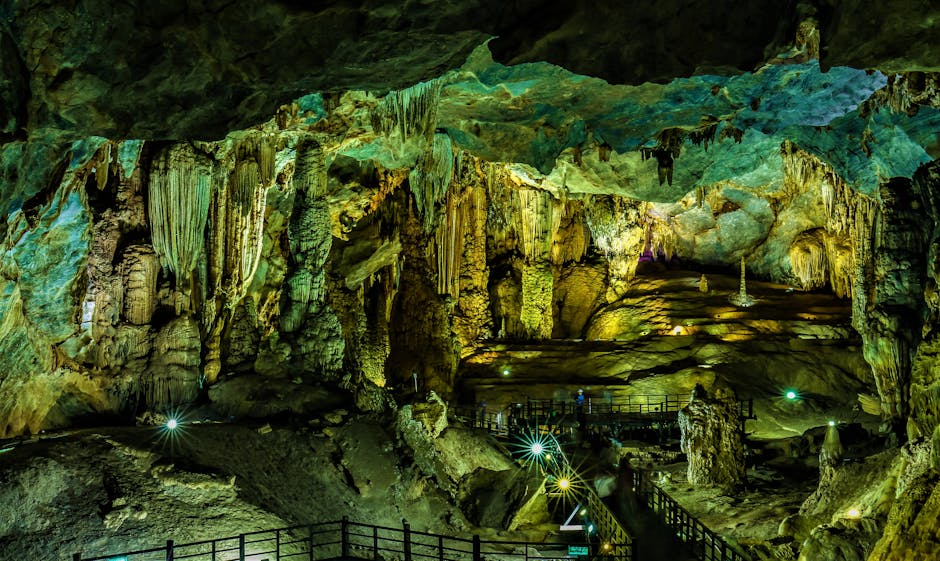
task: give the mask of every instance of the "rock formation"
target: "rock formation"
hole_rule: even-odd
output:
[[[741,419],[737,403],[733,400],[711,398],[702,386],[698,385],[693,389],[690,403],[679,411],[679,424],[682,436],[681,447],[688,459],[688,479],[691,484],[707,486],[733,487],[745,483],[744,449],[741,439]]]
[[[472,400],[466,385],[512,368],[522,386],[534,374],[614,380],[638,390],[686,392],[698,382],[730,387],[758,399],[757,430],[801,433],[833,410],[851,411],[860,393],[913,464],[925,464],[922,449],[940,431],[940,290],[937,137],[940,121],[935,7],[922,2],[751,2],[739,6],[671,0],[627,7],[584,2],[331,3],[323,8],[276,1],[262,6],[208,0],[203,3],[78,0],[68,4],[15,0],[0,5],[0,266],[0,438],[22,437],[85,423],[133,419],[197,405],[222,418],[286,419],[303,424],[326,407],[396,417],[405,443],[418,433],[404,411],[432,391],[447,403]],[[692,481],[725,486],[744,481],[736,411],[720,400],[697,396],[682,416]],[[898,494],[874,527],[819,529],[805,555],[842,548],[839,531],[868,541],[874,559],[889,559],[900,534],[935,534],[933,503]],[[504,466],[443,472],[438,458],[417,456],[416,467],[459,503],[501,476]],[[539,507],[537,496],[505,488],[509,502],[472,505],[476,522],[513,526],[509,509]],[[111,498],[106,528],[114,533],[132,524],[140,512]],[[798,381],[812,398],[787,410],[767,397]],[[348,467],[339,477],[364,491],[380,484]],[[461,436],[450,426],[416,441],[432,447]],[[925,470],[911,485],[924,498],[939,492]],[[807,513],[814,526],[828,525],[832,510]],[[666,274],[682,266],[698,272],[688,281]],[[740,289],[722,280],[740,266]],[[421,495],[417,475],[402,496]],[[232,485],[217,480],[220,496],[232,498]]]

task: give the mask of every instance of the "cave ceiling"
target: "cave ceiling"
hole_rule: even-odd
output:
[[[402,261],[429,260],[428,271],[409,271],[415,284],[434,277],[438,285],[409,294],[414,308],[470,285],[478,301],[459,313],[468,326],[459,343],[469,350],[507,325],[509,335],[549,339],[555,331],[575,338],[588,327],[552,323],[552,275],[587,256],[605,259],[582,306],[585,316],[627,294],[641,254],[648,249],[698,264],[729,267],[746,258],[750,273],[807,289],[829,287],[838,298],[855,297],[856,263],[868,263],[867,236],[886,183],[909,177],[940,154],[937,24],[940,8],[916,1],[873,5],[860,1],[711,3],[701,2],[365,2],[107,2],[84,0],[64,3],[0,0],[0,207],[5,212],[0,317],[24,319],[1,327],[11,351],[32,336],[39,371],[59,365],[49,346],[61,344],[65,357],[114,367],[118,362],[81,340],[87,303],[107,328],[139,315],[134,303],[106,302],[114,266],[127,250],[126,276],[147,278],[147,317],[158,309],[159,328],[188,341],[186,370],[218,363],[222,326],[237,321],[227,316],[212,326],[217,305],[233,310],[250,291],[273,333],[297,329],[285,303],[319,294],[314,322],[297,338],[294,358],[324,348],[331,370],[344,367],[343,332],[323,302],[325,267],[344,284],[330,290],[362,305],[362,289],[378,276],[387,275],[389,295],[398,289]],[[211,180],[217,196],[248,204],[235,184],[243,179],[257,198],[243,210],[257,230],[249,245],[259,252],[244,269],[236,297],[220,287],[216,298],[179,289],[194,278],[203,242],[217,245],[250,229],[240,222],[228,232],[197,232],[182,258],[154,228],[154,194],[178,185],[179,173],[196,182],[167,198],[196,199]],[[200,226],[223,203],[199,199]],[[449,372],[457,362],[452,342],[438,342]],[[472,208],[486,220],[457,226],[456,217]],[[495,301],[520,301],[538,289],[540,309]],[[303,244],[283,232],[292,219],[303,225]],[[443,308],[427,310],[427,324],[445,325]],[[462,252],[472,272],[457,280]],[[296,192],[317,198],[292,208]],[[243,325],[264,323],[247,310]],[[125,339],[153,336],[126,328]],[[271,345],[271,355],[283,358],[285,346]],[[510,268],[523,288],[509,286]],[[205,322],[198,331],[188,314]],[[424,231],[412,231],[416,214]]]
[[[8,141],[1,170],[15,193],[5,192],[11,207],[39,190],[44,177],[21,169],[24,158],[48,170],[73,141],[91,137],[155,140],[211,139],[267,121],[284,104],[300,98],[302,109],[320,110],[342,91],[365,90],[377,95],[433,79],[441,86],[435,127],[449,135],[456,147],[484,159],[517,164],[518,177],[558,194],[614,193],[646,201],[675,202],[696,187],[727,182],[753,190],[780,185],[781,143],[787,140],[828,164],[852,187],[870,194],[884,178],[910,175],[936,154],[940,121],[935,96],[922,95],[916,104],[909,98],[930,87],[911,87],[893,72],[937,70],[930,39],[936,28],[923,5],[870,8],[860,1],[827,5],[751,2],[725,10],[707,3],[665,2],[612,5],[583,2],[324,3],[314,7],[290,1],[260,4],[211,2],[111,3],[88,1],[58,4],[14,0],[1,7],[0,131]],[[390,151],[385,137],[371,139],[352,126],[335,153],[393,168],[412,166],[421,146]],[[880,14],[886,23],[874,28],[871,23]]]

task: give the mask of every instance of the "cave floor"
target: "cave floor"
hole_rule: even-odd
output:
[[[781,521],[788,516],[798,512],[801,505],[816,488],[818,480],[818,471],[811,462],[796,458],[778,458],[750,467],[747,471],[747,483],[738,489],[728,490],[695,487],[687,482],[687,464],[677,450],[677,441],[663,446],[636,441],[626,441],[616,448],[571,444],[565,447],[572,461],[601,494],[605,494],[616,469],[612,463],[617,456],[627,453],[632,456],[634,468],[645,470],[655,483],[706,526],[732,543],[747,544],[767,542],[777,537]],[[645,508],[634,512],[634,520],[625,521],[641,539],[645,537],[657,544],[668,542],[666,536],[649,537],[650,533],[665,530],[652,516],[643,516]]]
[[[694,384],[731,389],[740,399],[753,399],[757,419],[748,422],[748,431],[755,439],[794,436],[830,420],[858,417],[857,394],[875,393],[871,372],[863,358],[860,338],[851,325],[851,301],[826,292],[798,291],[786,285],[748,280],[747,288],[757,303],[744,309],[733,305],[728,299],[738,292],[738,277],[714,273],[708,274],[709,292],[699,291],[700,272],[676,270],[651,270],[637,277],[627,295],[584,318],[585,327],[573,338],[556,338],[530,342],[494,339],[462,360],[458,373],[457,401],[468,405],[485,401],[492,412],[532,399],[572,402],[576,390],[583,387],[590,402],[617,402],[629,396],[656,395],[688,395]],[[800,399],[789,401],[783,397],[790,388],[797,391]]]

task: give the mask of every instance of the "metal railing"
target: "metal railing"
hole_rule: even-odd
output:
[[[586,557],[579,554],[570,554],[570,546],[577,545],[591,560],[608,561],[634,561],[632,543],[575,544],[550,542],[485,541],[476,535],[468,539],[415,531],[406,523],[400,529],[353,522],[344,517],[339,521],[321,523],[248,533],[237,536],[176,545],[172,540],[161,547],[86,557],[80,552],[72,556],[73,561],[318,561],[334,559],[358,559],[370,561],[398,560],[405,561],[515,561],[559,561]]]
[[[483,408],[468,406],[453,406],[451,409],[454,416],[466,426],[474,428],[482,428],[498,436],[508,436],[516,421],[521,421],[521,419],[513,419],[513,409],[509,407],[499,411],[488,410]]]
[[[601,401],[588,399],[579,407],[573,400],[529,399],[522,403],[496,411],[482,407],[464,406],[453,406],[453,414],[466,425],[475,428],[483,428],[496,435],[507,436],[515,429],[525,426],[557,426],[564,423],[573,424],[582,422],[586,425],[610,425],[628,422],[676,422],[678,411],[689,404],[689,396],[682,394],[662,395],[631,395],[616,401],[610,400]],[[742,423],[749,419],[754,419],[753,399],[737,400]]]
[[[645,472],[635,472],[634,479],[637,495],[644,504],[689,547],[692,553],[702,561],[749,561],[751,560],[732,547],[720,536],[708,528],[659,487],[653,483]]]
[[[629,547],[629,558],[632,557],[634,541],[617,518],[595,492],[591,489],[587,489],[586,495],[588,508],[591,513],[593,523],[596,524],[598,533],[607,543],[601,546],[604,550],[620,558],[624,558],[628,552],[620,550],[625,547]]]

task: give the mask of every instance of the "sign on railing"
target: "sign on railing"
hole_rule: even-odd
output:
[[[468,539],[414,531],[405,523],[401,529],[353,522],[345,518],[337,521],[242,534],[238,536],[181,544],[169,541],[162,547],[87,557],[80,553],[73,554],[73,561],[319,561],[331,559],[378,561],[385,559],[399,559],[403,561],[483,561],[487,560],[526,561],[565,561],[585,556],[606,561],[634,561],[631,543],[578,544],[543,542],[483,541],[477,534]],[[573,555],[568,551],[571,546],[578,548]]]

